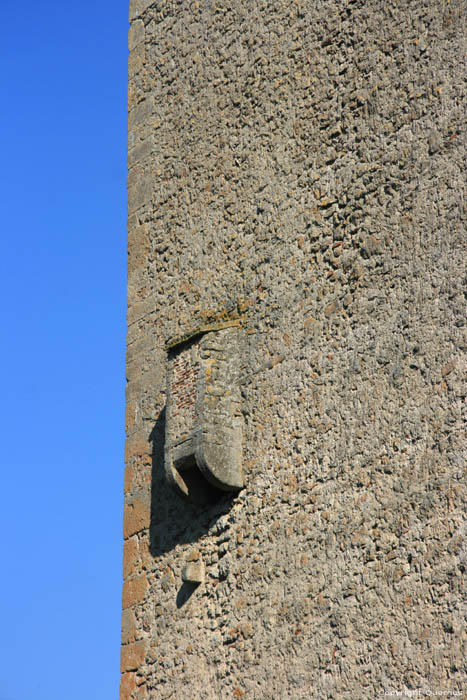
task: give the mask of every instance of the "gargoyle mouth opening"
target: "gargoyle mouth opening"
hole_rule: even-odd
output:
[[[180,478],[180,485],[185,496],[190,502],[201,505],[213,505],[217,503],[226,496],[226,491],[219,489],[208,481],[199,469],[194,455],[190,455],[178,461],[174,466],[177,472],[178,477],[177,482]]]

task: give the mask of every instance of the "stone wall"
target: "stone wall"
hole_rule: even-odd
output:
[[[130,10],[127,427],[125,493],[121,700],[140,698],[286,700],[377,698],[391,692],[460,693],[465,677],[465,611],[461,606],[467,551],[463,526],[465,447],[465,244],[463,199],[465,155],[465,2],[391,0],[240,2],[132,0]],[[219,495],[205,506],[185,502],[170,488],[165,473],[167,340],[193,337],[242,308],[232,339],[239,371],[230,378],[241,412],[243,490]],[[204,583],[181,579],[188,562],[204,563]]]

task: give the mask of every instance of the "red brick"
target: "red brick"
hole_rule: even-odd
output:
[[[121,672],[123,673],[127,671],[133,671],[137,669],[144,663],[146,647],[146,643],[141,641],[123,646],[121,650]]]
[[[148,587],[146,576],[140,576],[133,579],[125,581],[123,585],[122,598],[122,608],[126,609],[142,601],[146,594]]]

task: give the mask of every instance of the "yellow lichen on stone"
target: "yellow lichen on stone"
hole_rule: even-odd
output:
[[[248,308],[248,300],[241,299],[236,302],[234,306],[221,308],[220,310],[208,309],[201,311],[200,318],[194,325],[186,330],[186,332],[170,337],[165,345],[167,351],[199,335],[212,331],[216,331],[232,327],[242,327],[246,321],[246,312]],[[181,321],[185,321],[185,317]]]

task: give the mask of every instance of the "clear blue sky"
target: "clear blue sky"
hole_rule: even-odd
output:
[[[3,161],[1,176],[2,217],[1,294],[3,300],[1,358],[3,374],[0,421],[2,436],[1,579],[0,700],[115,700],[118,696],[121,577],[121,538],[123,449],[126,241],[125,142],[126,138],[127,0],[65,2],[57,0],[1,0],[1,122]]]

